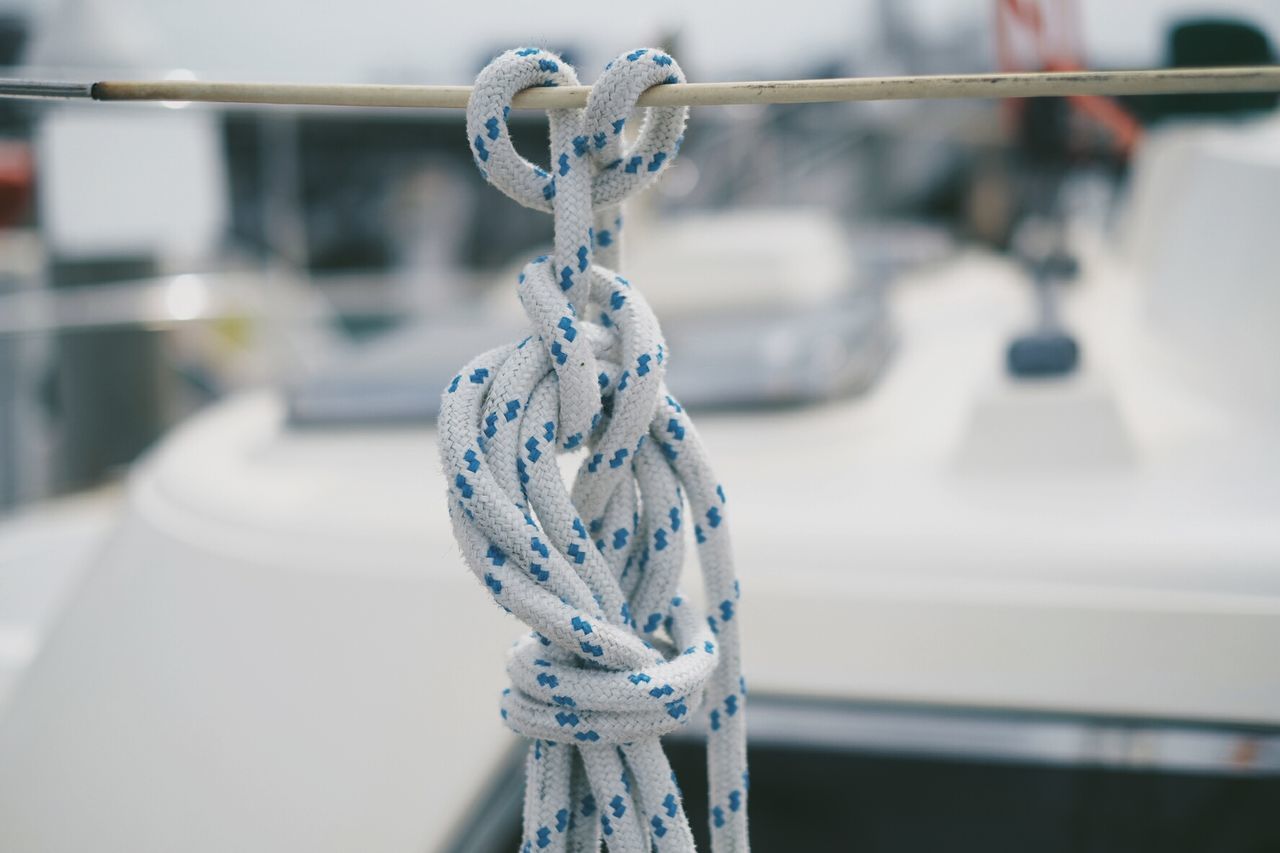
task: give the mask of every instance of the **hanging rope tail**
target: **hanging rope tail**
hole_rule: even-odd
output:
[[[599,851],[602,839],[613,853],[695,850],[682,796],[658,739],[702,713],[708,730],[710,848],[717,853],[747,852],[745,719],[734,572],[723,495],[690,419],[662,382],[667,354],[658,322],[640,293],[617,273],[624,199],[657,179],[677,155],[686,119],[686,107],[646,108],[632,143],[623,138],[640,94],[654,84],[685,81],[676,61],[660,51],[642,48],[613,59],[592,89],[586,108],[549,111],[551,159],[545,170],[514,151],[506,123],[513,96],[528,87],[577,85],[576,72],[559,57],[536,47],[506,51],[479,74],[467,109],[467,135],[476,163],[487,180],[520,204],[554,214],[554,252],[528,262],[519,277],[518,294],[532,327],[530,337],[479,355],[455,376],[444,393],[438,435],[453,528],[465,560],[498,604],[533,629],[509,654],[501,714],[509,727],[532,740],[527,762],[522,851]],[[691,527],[709,613],[702,614],[677,588]],[[561,479],[556,454],[576,450],[586,453],[570,491]]]

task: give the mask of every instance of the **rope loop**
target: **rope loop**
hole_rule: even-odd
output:
[[[656,180],[680,151],[688,110],[686,106],[643,108],[641,128],[628,146],[623,132],[643,91],[657,84],[687,82],[676,60],[660,50],[643,48],[628,52],[609,62],[590,94],[584,117],[581,110],[550,110],[553,159],[550,170],[536,165],[516,153],[506,127],[514,95],[524,89],[539,86],[579,85],[574,69],[556,55],[540,48],[526,47],[505,52],[484,68],[476,80],[468,107],[468,134],[476,164],[489,182],[523,206],[552,213],[558,191],[555,173],[561,169],[560,154],[571,164],[588,155],[597,170],[592,182],[592,207],[612,207]],[[556,144],[569,126],[568,145]]]
[[[626,146],[623,130],[635,110],[640,94],[654,85],[685,82],[684,73],[673,58],[661,51],[642,48],[617,57],[609,63],[589,94],[584,120],[592,159],[599,171],[593,183],[593,203],[598,207],[610,207],[656,181],[675,158],[681,146],[688,113],[688,106],[643,108],[643,120],[634,142]]]
[[[533,630],[513,647],[506,667],[512,683],[502,698],[502,716],[512,729],[530,739],[524,825],[525,850],[599,850],[602,838],[612,852],[693,851],[693,840],[678,789],[658,739],[702,714],[708,736],[712,847],[716,853],[746,851],[745,687],[740,676],[737,600],[723,496],[688,415],[662,382],[668,353],[656,318],[642,295],[615,271],[620,200],[655,180],[674,158],[685,123],[684,108],[648,110],[631,145],[621,135],[640,93],[653,84],[684,77],[675,62],[659,51],[637,50],[614,59],[592,91],[586,110],[551,111],[551,170],[528,163],[511,145],[505,121],[512,97],[527,85],[576,84],[574,69],[546,50],[526,48],[503,53],[480,73],[468,111],[468,139],[485,178],[518,202],[555,214],[555,250],[525,264],[517,291],[532,328],[526,339],[480,355],[456,374],[443,395],[439,426],[440,454],[449,484],[449,514],[465,560],[498,604]],[[678,588],[689,534],[696,541],[706,612],[687,600]],[[576,450],[585,454],[570,489],[562,479],[556,454]],[[598,226],[611,225],[603,242]]]

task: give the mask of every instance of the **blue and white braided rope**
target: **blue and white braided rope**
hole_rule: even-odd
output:
[[[677,783],[658,740],[702,712],[707,718],[712,850],[720,853],[747,851],[744,688],[740,666],[737,597],[723,496],[691,421],[662,383],[667,351],[656,319],[640,293],[617,273],[622,199],[657,179],[679,151],[687,109],[647,109],[633,143],[624,142],[623,130],[642,91],[655,84],[685,80],[675,60],[658,50],[640,49],[614,59],[593,87],[586,109],[550,111],[551,169],[538,168],[515,153],[505,123],[514,94],[533,85],[577,85],[576,72],[554,53],[527,48],[505,52],[480,72],[468,108],[467,132],[476,162],[486,179],[519,203],[554,214],[554,252],[529,262],[519,277],[519,296],[533,327],[530,338],[479,355],[454,378],[444,393],[438,431],[454,530],[465,559],[499,604],[534,629],[512,649],[507,668],[513,686],[503,694],[502,713],[509,727],[533,740],[527,762],[523,850],[599,851],[602,838],[614,853],[694,850]],[[699,614],[678,591],[688,526],[693,527],[709,613]],[[570,493],[561,478],[555,455],[582,447],[587,451]]]

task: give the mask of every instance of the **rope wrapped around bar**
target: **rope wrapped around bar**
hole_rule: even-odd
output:
[[[515,93],[533,86],[577,85],[575,71],[558,56],[533,47],[499,55],[478,76],[467,113],[467,134],[477,164],[488,181],[522,205],[554,214],[554,252],[530,261],[519,276],[519,297],[532,325],[530,337],[478,356],[456,375],[444,393],[438,432],[454,530],[466,561],[500,605],[534,630],[514,646],[506,666],[513,685],[503,694],[502,715],[511,729],[533,740],[528,754],[523,851],[598,851],[603,840],[613,852],[693,851],[694,843],[677,784],[658,739],[701,713],[707,719],[711,847],[717,853],[747,851],[744,686],[740,672],[737,597],[723,494],[687,414],[662,383],[667,353],[658,323],[641,294],[617,273],[622,199],[656,180],[679,151],[688,108],[647,108],[634,142],[626,144],[623,132],[641,92],[653,85],[685,79],[675,60],[660,51],[642,48],[614,59],[594,86],[586,108],[550,111],[551,162],[544,170],[514,152],[505,122]],[[700,613],[677,589],[690,528],[694,535],[709,613]],[[560,476],[557,453],[585,451],[570,493]]]

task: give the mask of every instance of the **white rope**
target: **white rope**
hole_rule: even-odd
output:
[[[723,497],[691,421],[662,383],[667,352],[656,318],[638,291],[617,273],[622,199],[656,180],[678,152],[688,108],[647,108],[634,143],[627,147],[622,132],[641,92],[655,84],[685,80],[676,62],[660,50],[636,50],[613,60],[591,90],[586,108],[550,111],[551,162],[545,171],[514,152],[505,121],[515,93],[532,86],[576,86],[575,70],[549,51],[527,48],[503,53],[479,74],[467,109],[467,136],[486,180],[520,203],[555,215],[554,253],[529,262],[519,277],[519,296],[533,328],[530,338],[483,354],[464,367],[444,392],[438,432],[453,525],[463,556],[500,605],[534,630],[514,646],[506,666],[513,686],[503,694],[502,715],[511,729],[533,740],[528,756],[523,851],[599,851],[602,838],[613,853],[694,850],[678,786],[657,739],[703,713],[709,726],[710,831],[715,853],[747,851],[744,686],[740,673],[737,596]],[[693,528],[709,614],[700,614],[680,596],[678,585],[689,528]],[[587,454],[569,494],[561,478],[555,454],[584,446]]]

